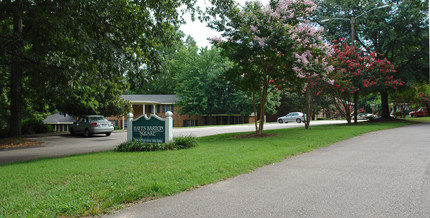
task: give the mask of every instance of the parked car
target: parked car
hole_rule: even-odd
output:
[[[427,108],[426,107],[422,107],[419,109],[415,112],[416,111],[411,111],[409,114],[410,117],[420,117],[429,116],[429,112]]]
[[[360,120],[367,120],[373,118],[377,117],[376,116],[372,114],[368,113],[361,113],[357,114],[357,119]]]
[[[301,112],[291,112],[286,115],[281,117],[280,117],[277,119],[278,123],[282,123],[295,122],[300,123],[306,120],[306,115]]]
[[[89,136],[93,134],[106,134],[106,136],[110,136],[112,131],[114,130],[114,128],[112,122],[108,121],[104,116],[100,115],[88,115],[86,116],[82,116],[78,121],[73,123],[69,130],[72,135],[81,134],[82,134],[88,137]]]
[[[364,120],[375,119],[379,119],[380,117],[380,116],[368,113],[359,113],[357,116],[357,120]],[[352,113],[351,120],[354,120],[354,116]]]

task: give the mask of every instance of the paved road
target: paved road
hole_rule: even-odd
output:
[[[0,164],[11,163],[21,161],[32,160],[40,158],[68,156],[66,155],[80,154],[111,150],[121,143],[126,141],[126,132],[121,131],[119,132],[114,132],[111,136],[107,137],[103,135],[95,135],[90,138],[70,136],[69,134],[28,136],[27,138],[32,140],[44,142],[41,145],[32,147],[12,149],[0,150]],[[244,132],[255,131],[255,127],[252,125],[234,125],[230,126],[201,127],[195,128],[174,128],[173,132],[174,136],[186,136],[191,135],[197,137],[234,132]],[[274,129],[298,127],[305,125],[304,124],[291,123],[285,124],[269,123],[265,125],[265,130]],[[312,121],[310,125],[321,125],[347,123],[346,121]]]
[[[195,190],[133,206],[108,217],[292,217],[430,217],[430,122],[426,123],[369,133],[317,150],[287,159],[279,163],[260,168],[251,173],[199,188]]]

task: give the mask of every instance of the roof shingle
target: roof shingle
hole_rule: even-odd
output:
[[[178,97],[175,95],[122,95],[122,98],[131,102],[132,103],[147,103],[166,104],[175,104],[175,102],[179,101]]]

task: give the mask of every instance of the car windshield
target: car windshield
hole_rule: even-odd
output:
[[[99,116],[95,117],[90,117],[90,120],[93,121],[106,121],[108,120],[104,117],[102,116]]]

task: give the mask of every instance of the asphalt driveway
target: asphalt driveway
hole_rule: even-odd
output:
[[[151,201],[125,209],[107,217],[430,217],[430,122],[409,126],[369,133],[334,144],[329,147],[320,149],[290,158],[278,163],[260,168],[250,173],[173,196]]]
[[[111,136],[107,137],[104,135],[95,135],[91,137],[75,136],[71,136],[67,133],[63,134],[25,136],[31,140],[38,141],[43,143],[37,146],[21,148],[7,149],[0,150],[0,164],[4,164],[43,158],[57,157],[111,150],[121,143],[126,141],[126,131],[115,131]],[[254,125],[251,124],[247,125],[215,126],[207,127],[185,128],[174,128],[173,133],[174,137],[179,136],[187,136],[189,135],[197,137],[226,133],[239,132],[246,132],[255,131]],[[304,123],[291,123],[285,124],[269,123],[265,125],[264,130],[299,127],[303,127]],[[312,121],[311,125],[343,124],[347,121],[326,120],[324,121]]]

